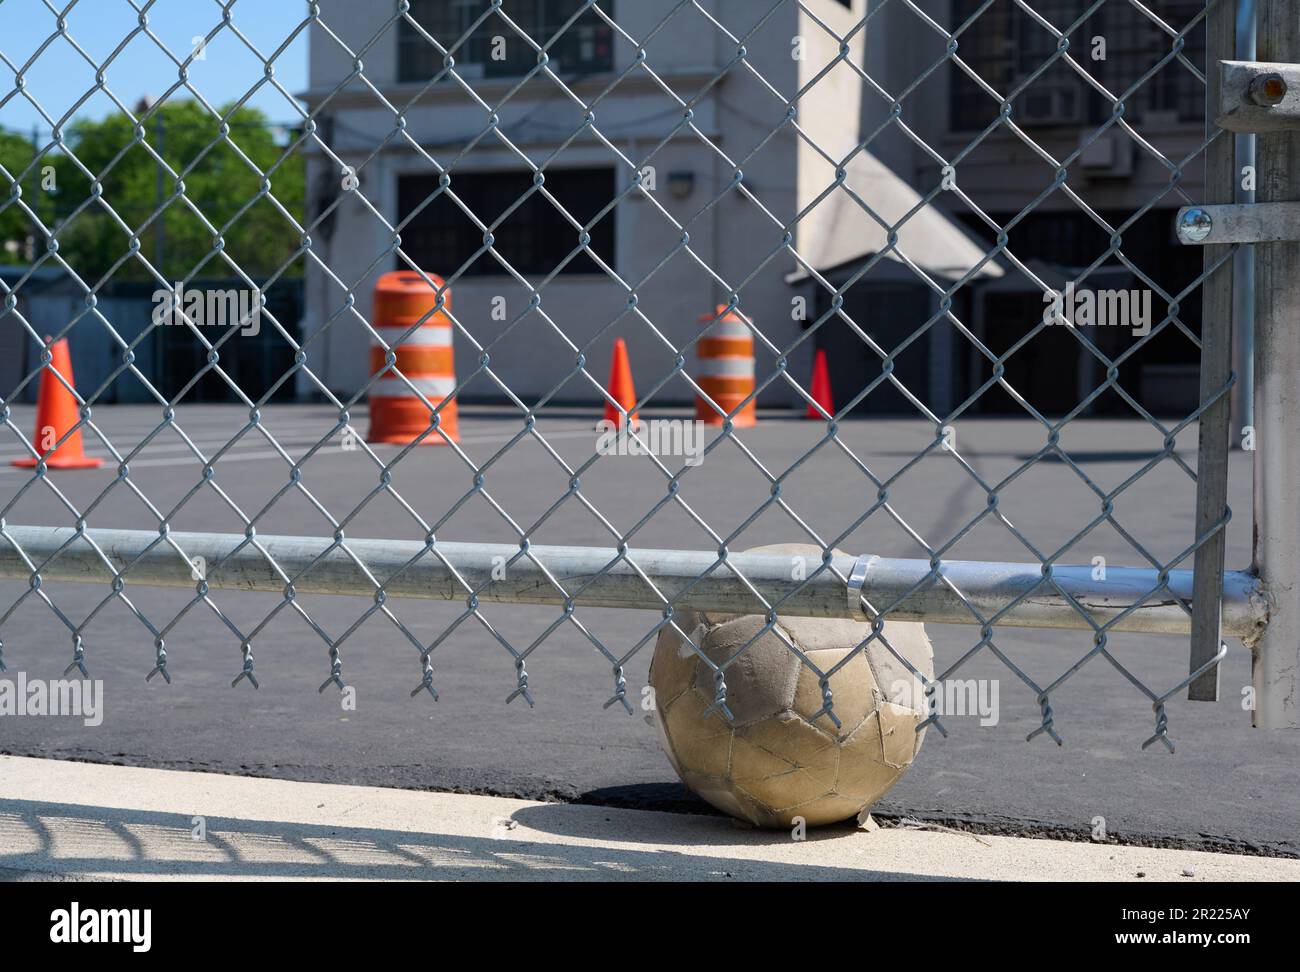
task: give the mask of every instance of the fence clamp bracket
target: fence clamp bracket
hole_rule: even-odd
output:
[[[1187,206],[1180,209],[1176,217],[1176,233],[1180,242],[1187,245],[1288,242],[1300,241],[1300,202],[1266,202],[1262,203],[1228,204]]]
[[[1214,123],[1226,131],[1247,134],[1300,129],[1300,65],[1266,62],[1222,60],[1219,64],[1221,82],[1218,114]]]
[[[858,620],[865,621],[872,621],[873,617],[864,609],[862,601],[864,587],[868,572],[874,563],[880,559],[878,555],[860,555],[856,560],[849,575],[847,585],[847,594],[848,604],[851,616]]]
[[[1226,131],[1249,134],[1300,130],[1300,65],[1286,63],[1221,60],[1219,110],[1214,123]],[[1178,240],[1187,245],[1287,242],[1300,241],[1300,202],[1265,202],[1261,203],[1188,206],[1179,210],[1175,227]]]

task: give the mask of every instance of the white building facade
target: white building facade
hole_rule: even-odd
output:
[[[338,162],[318,149],[308,163],[310,219],[344,195],[312,238],[329,272],[309,263],[303,331],[310,366],[336,394],[352,394],[368,379],[368,334],[349,308],[369,320],[371,293],[380,273],[409,267],[395,254],[392,227],[401,226],[401,248],[424,272],[452,277],[453,315],[473,337],[455,336],[458,377],[475,370],[486,347],[491,371],[523,401],[597,402],[599,389],[576,370],[579,351],[593,379],[604,380],[614,338],[625,338],[641,394],[673,371],[677,352],[700,332],[700,319],[737,289],[741,309],[764,334],[756,343],[758,381],[763,382],[789,347],[788,372],[807,387],[813,342],[803,341],[799,291],[785,279],[801,267],[782,239],[791,223],[793,248],[811,254],[825,228],[816,217],[794,218],[836,181],[833,163],[856,146],[862,80],[848,65],[837,64],[794,104],[794,124],[789,124],[790,99],[837,58],[843,36],[861,19],[864,0],[811,0],[783,5],[764,20],[767,7],[745,0],[705,0],[708,15],[668,0],[601,0],[621,31],[585,12],[551,48],[550,64],[564,88],[541,71],[521,86],[522,77],[536,62],[536,51],[494,12],[455,53],[457,79],[429,80],[443,68],[443,54],[408,24],[394,23],[372,40],[394,11],[393,0],[325,0],[311,36],[309,103]],[[488,225],[531,188],[537,168],[563,207],[585,224],[627,188],[646,164],[655,184],[646,200],[636,188],[592,227],[590,248],[598,259],[570,258],[579,234],[539,193],[521,205],[497,229],[494,247],[528,282],[520,283],[488,253],[464,266],[482,246],[482,231],[443,194],[430,202],[444,170],[452,190]],[[410,15],[445,47],[451,47],[490,5],[456,0],[411,0]],[[502,7],[543,44],[583,6],[580,0],[530,0]],[[465,385],[464,401],[505,401],[501,387],[485,373]],[[796,405],[798,394],[778,377],[758,397],[762,406]],[[691,386],[677,376],[655,393],[654,402],[683,404],[692,400]],[[356,171],[357,193],[346,194],[340,162]],[[848,41],[848,57],[860,61],[864,31]],[[530,311],[531,287],[537,287],[541,303]],[[752,200],[732,186],[738,173]],[[595,106],[589,121],[580,102]]]

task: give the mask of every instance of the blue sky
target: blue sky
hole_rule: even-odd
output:
[[[56,16],[42,0],[0,0],[0,51],[8,63],[0,59],[1,128],[28,133],[36,124],[48,135],[48,125],[28,99],[14,92],[14,74],[56,30]],[[61,118],[95,83],[95,69],[65,40],[57,37],[25,73],[27,89],[53,119]],[[263,65],[234,34],[224,28],[205,48],[203,61],[196,61],[190,72],[191,83],[213,106],[239,98],[263,78]],[[141,33],[131,40],[106,70],[107,86],[131,108],[145,94],[158,98],[177,78],[176,68],[150,37]],[[101,64],[138,24],[138,12],[129,0],[78,0],[66,14],[67,34],[97,63]],[[192,37],[205,35],[222,22],[222,7],[214,0],[158,0],[148,9],[149,27],[180,61],[193,49]],[[268,58],[306,17],[306,0],[237,0],[232,10],[232,23]],[[301,93],[307,82],[307,42],[305,29],[274,61],[276,79],[291,93]],[[270,85],[261,87],[250,102],[276,122],[290,122],[300,117],[288,101]],[[117,109],[109,98],[99,91],[74,111],[75,118],[101,118]],[[58,11],[66,8],[71,0],[49,0]],[[170,99],[192,97],[180,88]],[[141,7],[147,0],[134,0]]]

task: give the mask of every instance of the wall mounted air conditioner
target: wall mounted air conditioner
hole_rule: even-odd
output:
[[[1087,176],[1095,178],[1125,178],[1133,175],[1135,146],[1132,138],[1121,130],[1111,128],[1083,147],[1079,159],[1079,165]],[[1093,136],[1094,132],[1081,133],[1080,146]]]
[[[1045,84],[1040,81],[1033,83],[1016,97],[1013,119],[1024,126],[1073,125],[1083,124],[1084,119],[1084,97],[1080,86],[1072,83]]]

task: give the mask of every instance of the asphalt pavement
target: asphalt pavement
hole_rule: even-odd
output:
[[[483,490],[473,491],[475,472],[449,448],[415,449],[392,469],[392,483],[406,506],[379,490],[381,470],[362,449],[345,449],[339,436],[303,462],[295,485],[292,466],[334,423],[336,413],[324,406],[270,406],[255,429],[236,406],[184,406],[176,423],[207,457],[244,428],[204,483],[202,463],[174,428],[164,428],[131,462],[130,482],[119,481],[112,460],[101,470],[54,473],[47,484],[7,465],[20,451],[11,434],[0,429],[0,503],[6,523],[73,526],[79,509],[91,527],[155,529],[164,516],[173,530],[244,534],[247,519],[263,534],[346,536],[421,540],[432,525],[440,539],[514,543],[525,530],[532,542],[614,546],[616,533],[632,530],[630,547],[711,550],[726,536],[731,549],[841,535],[877,501],[880,487],[863,469],[889,482],[889,501],[837,544],[849,552],[927,558],[923,539],[951,559],[1024,561],[1052,554],[1061,562],[1146,566],[1175,557],[1191,545],[1194,483],[1176,461],[1166,458],[1113,496],[1113,520],[1103,520],[1098,493],[1119,489],[1162,448],[1163,432],[1136,420],[1070,422],[1060,440],[1089,481],[1063,461],[1043,462],[1003,486],[993,514],[983,485],[942,450],[909,466],[934,433],[918,420],[845,421],[835,444],[821,423],[771,416],[711,450],[682,477],[678,500],[665,501],[667,478],[644,456],[605,456],[582,476],[581,495],[566,496],[570,472],[595,450],[594,417],[569,410],[538,418],[535,436],[507,409],[464,409],[462,446],[483,472]],[[613,691],[613,673],[588,636],[620,655],[641,644],[627,666],[629,696],[638,704],[653,645],[654,612],[582,609],[541,640],[560,608],[487,604],[483,624],[459,602],[389,601],[410,636],[428,645],[454,625],[432,654],[438,702],[419,692],[419,652],[398,625],[373,609],[374,598],[303,595],[290,607],[277,595],[221,591],[196,604],[193,590],[125,586],[130,607],[107,586],[51,582],[41,589],[82,632],[89,674],[104,683],[104,720],[98,727],[63,717],[0,717],[0,753],[326,782],[708,812],[679,786],[644,712],[602,707]],[[930,732],[916,763],[878,808],[881,814],[943,820],[1016,835],[1107,834],[1138,842],[1300,856],[1300,733],[1253,731],[1242,693],[1250,682],[1249,653],[1233,640],[1223,665],[1221,702],[1169,702],[1169,732],[1177,751],[1141,746],[1155,728],[1151,701],[1103,656],[1094,656],[1051,697],[1061,748],[1045,737],[1024,739],[1042,720],[1034,692],[986,646],[963,664],[953,677],[998,679],[1000,707],[996,726],[970,716],[945,718],[949,737]],[[0,622],[7,677],[58,678],[73,655],[69,628],[22,582],[0,582]],[[1047,431],[1027,420],[971,420],[956,423],[956,449],[985,483],[999,482],[1046,443]],[[995,647],[1038,684],[1047,684],[1091,652],[1089,633],[998,628]],[[1179,683],[1188,670],[1186,637],[1119,634],[1109,643],[1115,659],[1158,694]],[[1234,453],[1230,473],[1229,567],[1249,562],[1250,456]],[[158,424],[157,408],[96,408],[95,417],[122,453],[142,442]],[[931,626],[941,670],[979,641],[974,626]],[[339,648],[345,681],[356,691],[356,709],[343,709],[337,689],[317,690],[331,669],[327,642],[351,630]],[[500,638],[521,649],[538,642],[526,665],[535,708],[505,699],[516,687],[515,663]],[[154,637],[134,611],[165,631],[172,685],[144,680],[154,662]],[[260,689],[230,683],[241,670],[240,635],[251,633]],[[1178,438],[1178,456],[1194,465],[1195,428]],[[31,409],[18,409],[15,421],[27,428]],[[108,454],[88,433],[88,450]]]

